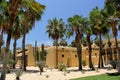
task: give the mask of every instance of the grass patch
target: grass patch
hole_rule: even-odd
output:
[[[120,80],[120,74],[114,73],[110,73],[106,74],[98,75],[85,77],[73,79],[70,80]]]

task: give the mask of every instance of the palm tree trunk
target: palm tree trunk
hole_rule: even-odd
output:
[[[102,52],[102,42],[101,35],[101,31],[99,31],[99,57],[98,68],[105,67],[103,65]]]
[[[37,41],[35,41],[35,61],[38,61],[37,49]]]
[[[117,31],[116,24],[117,20],[115,20],[111,23],[112,27],[113,35],[115,39],[115,42],[117,54],[117,60],[120,60],[120,56],[119,51],[117,39]]]
[[[58,39],[55,39],[56,43],[56,67],[58,64]]]
[[[78,63],[79,67],[79,70],[82,70],[82,49],[81,42],[80,38],[81,40],[81,35],[79,31],[75,33],[77,34],[76,35],[75,39],[77,51],[78,59],[79,65]]]
[[[78,59],[79,65],[79,70],[82,70],[82,51],[81,40],[80,42],[76,44],[77,50]]]
[[[117,37],[115,35],[115,42],[117,54],[117,60],[120,60],[120,57],[118,45],[117,42],[118,44]]]
[[[2,57],[1,48],[3,44],[3,29],[1,32],[1,38],[0,49],[0,60],[2,60]]]
[[[6,72],[8,60],[9,50],[11,38],[11,34],[12,30],[9,30],[7,38],[5,51],[3,61],[3,65],[1,73],[1,79],[0,80],[5,80],[6,76]]]
[[[92,51],[90,39],[90,35],[87,35],[88,48],[89,58],[89,68],[93,70],[94,70],[94,67],[92,63],[92,58],[91,57]]]
[[[14,39],[13,47],[14,45],[13,52],[13,60],[16,61],[16,45],[17,39]],[[15,69],[15,62],[13,65],[13,69]]]
[[[23,59],[23,70],[26,71],[26,63],[25,58],[26,60],[25,49],[25,40],[26,34],[24,32],[23,36],[22,45],[23,57],[22,55]]]
[[[110,39],[108,39],[108,43],[110,55],[110,60],[113,60],[112,53],[112,51]]]

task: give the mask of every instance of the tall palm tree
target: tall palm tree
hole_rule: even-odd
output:
[[[102,33],[106,32],[107,27],[106,29],[105,25],[106,27],[106,22],[101,12],[102,11],[97,8],[99,7],[97,7],[95,8],[91,11],[89,15],[91,16],[89,17],[93,25],[92,24],[92,29],[94,33],[95,34],[99,36],[99,57],[98,68],[103,67],[105,67],[103,65],[102,52]]]
[[[91,26],[93,26],[89,23],[91,22],[86,19],[86,25],[84,31],[84,32],[86,35],[87,42],[88,46],[89,60],[89,68],[93,70],[94,70],[94,66],[93,65],[91,56],[92,54],[92,50],[91,46],[92,42],[91,44],[91,39],[90,39],[92,34],[93,34]]]
[[[114,8],[118,11],[120,11],[120,0],[105,0],[105,4],[111,4],[111,3],[116,7]]]
[[[7,12],[9,13],[7,14],[9,19],[8,18],[8,23],[5,24],[4,22],[4,27],[1,29],[6,29],[7,34],[8,34],[6,43],[6,47],[3,61],[3,65],[1,77],[1,80],[5,80],[6,73],[5,69],[6,71],[6,68],[8,60],[8,52],[10,44],[12,30],[14,21],[15,21],[17,13],[18,15],[20,11],[21,13],[21,9],[24,10],[25,10],[25,8],[29,9],[28,8],[36,12],[33,13],[41,14],[38,16],[40,16],[43,11],[45,7],[45,6],[39,4],[33,0],[32,1],[28,0],[19,0],[13,1],[15,0],[9,0],[7,3],[6,0],[3,0],[1,4],[3,4],[3,1],[5,6],[5,3],[7,5],[5,9],[5,10],[9,10]],[[7,4],[8,2],[9,4],[8,6]],[[31,3],[31,5],[28,4]],[[37,19],[38,21],[38,18]]]
[[[120,14],[120,12],[116,11],[116,7],[115,7],[114,3],[107,3],[107,1],[104,9],[104,12],[106,12],[106,16],[108,17],[108,23],[111,24],[112,32],[114,33],[112,33],[115,40],[116,49],[117,53],[117,60],[120,60],[120,56],[118,46],[117,35],[118,37],[117,25],[119,20]]]
[[[17,19],[16,17],[13,27],[14,26],[12,30],[12,38],[14,39],[13,48],[13,60],[16,61],[16,49],[17,41],[21,36],[21,31],[20,26],[21,28],[20,23],[19,19],[20,21],[19,16],[19,15],[17,15]],[[15,69],[15,62],[13,65],[13,69]]]
[[[4,43],[3,38],[3,33],[7,30],[3,27],[5,27],[5,22],[7,25],[8,17],[7,19],[8,15],[7,16],[8,12],[6,8],[8,5],[5,1],[1,1],[0,6],[0,12],[1,10],[0,15],[0,28],[1,32],[0,37],[0,58],[1,58],[1,48]],[[4,3],[4,4],[3,5],[3,3]],[[3,26],[3,24],[4,24],[4,25]],[[6,27],[7,27],[7,26],[6,25]],[[1,59],[0,59],[0,60],[1,60]]]
[[[60,38],[64,37],[65,30],[64,25],[64,23],[62,19],[57,20],[55,17],[53,20],[48,20],[48,25],[46,27],[46,33],[48,33],[49,38],[51,38],[55,41],[53,42],[57,42],[55,43],[58,44],[59,37]],[[58,64],[58,46],[57,44],[56,47],[56,67]]]
[[[34,26],[36,20],[40,20],[41,19],[41,15],[42,15],[45,8],[45,6],[40,4],[35,1],[34,0],[29,2],[29,6],[28,3],[26,0],[24,1],[23,2],[23,6],[28,6],[25,8],[26,9],[21,11],[22,13],[21,19],[22,29],[23,30],[22,33],[23,37],[22,44],[23,58],[23,68],[25,72],[26,70],[26,62],[25,59],[26,61],[25,52],[25,43],[26,35]]]
[[[0,38],[0,62],[2,59],[1,53],[2,55],[1,50],[3,43],[4,45],[3,35],[3,31],[1,31]]]
[[[6,71],[8,59],[9,50],[11,38],[12,29],[14,21],[16,17],[16,15],[18,11],[18,7],[21,3],[21,0],[15,0],[17,1],[11,0],[10,0],[7,2],[6,0],[2,0],[1,5],[4,4],[2,5],[6,5],[6,7],[4,7],[8,14],[5,16],[10,16],[7,18],[9,18],[7,23],[5,24],[7,25],[3,24],[5,26],[2,28],[6,29],[5,28],[7,29],[3,31],[6,31],[8,35],[7,34],[6,47],[3,60],[3,65],[1,75],[1,80],[5,80],[6,75]]]
[[[85,23],[85,18],[83,18],[83,17],[78,15],[74,15],[73,17],[68,18],[67,34],[66,35],[69,39],[70,37],[71,36],[75,34],[75,44],[76,42],[75,46],[76,44],[78,58],[79,64],[79,70],[82,70],[82,49],[81,42],[83,34],[83,31]]]
[[[103,35],[103,36],[105,39],[106,41],[107,39],[107,43],[105,44],[108,44],[110,55],[110,60],[113,60],[112,55],[111,51],[112,53],[111,43],[112,45],[111,40],[113,38],[112,33],[111,35],[109,30],[108,32]]]

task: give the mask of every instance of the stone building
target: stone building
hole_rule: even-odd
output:
[[[78,65],[78,59],[77,52],[76,48],[72,47],[67,47],[59,46],[58,49],[58,64],[63,63],[68,66],[71,67],[77,67]],[[48,65],[48,67],[53,68],[57,67],[56,66],[56,47],[54,46],[45,46],[45,50],[47,51],[46,61],[46,65]],[[112,53],[112,56],[115,61],[117,57],[115,45],[114,41],[112,41],[111,48],[110,50],[107,45],[107,42],[104,41],[103,50],[102,48],[103,53],[102,55],[104,63],[105,62],[109,60],[110,60],[110,53]],[[29,44],[29,45],[26,46],[26,58],[27,66],[36,66],[36,60],[37,60],[35,56],[36,56],[35,51],[35,47],[33,47],[33,46]],[[91,58],[92,56],[92,61],[94,65],[98,65],[99,53],[99,48],[94,42],[92,45],[92,53]],[[89,59],[88,46],[83,46],[82,44],[82,60],[84,60],[88,66],[89,63]],[[17,53],[17,65],[21,65],[22,56],[21,49],[18,49],[16,55]],[[38,54],[39,52],[40,54],[41,48],[42,47],[37,47]]]

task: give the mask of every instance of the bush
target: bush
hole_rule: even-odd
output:
[[[58,64],[57,68],[59,68],[57,69],[61,71],[66,70],[66,66],[62,63],[61,63],[59,64]]]
[[[116,64],[116,68],[118,72],[119,74],[120,72],[120,62],[119,60],[117,66]]]
[[[39,61],[41,62],[36,62],[36,63],[40,70],[40,76],[43,71],[43,69],[45,65],[45,61]]]
[[[12,59],[9,59],[8,62],[9,67],[12,67],[14,63],[15,64],[17,62]]]
[[[85,68],[86,64],[86,61],[84,60],[83,59],[82,64]]]
[[[23,70],[21,69],[17,69],[15,72],[16,76],[16,80],[20,80],[20,76],[23,74]]]
[[[9,59],[8,62],[7,69],[7,73],[10,73],[10,69],[13,65],[14,64],[17,62],[12,59]]]
[[[116,69],[116,64],[117,66],[118,61],[114,60],[111,60],[110,63],[112,65],[113,69]]]

